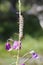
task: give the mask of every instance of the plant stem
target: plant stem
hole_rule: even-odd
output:
[[[20,41],[21,37],[20,39],[20,32],[21,34],[20,29],[21,17],[21,4],[20,0],[18,0],[19,6],[19,43]],[[17,59],[16,64],[17,65],[19,65],[19,51],[21,50],[18,49]],[[20,46],[20,43],[19,44]]]
[[[16,65],[19,65],[19,48],[18,50],[17,58]]]

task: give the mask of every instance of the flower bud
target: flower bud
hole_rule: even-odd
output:
[[[8,41],[5,46],[6,50],[9,50],[11,47],[10,43]]]

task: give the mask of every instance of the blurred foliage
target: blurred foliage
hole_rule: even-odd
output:
[[[10,7],[11,6],[9,2],[5,2],[1,4],[0,3],[1,9],[0,7],[1,12],[8,12]]]
[[[24,26],[24,34],[28,34],[32,36],[32,37],[36,36],[35,37],[43,36],[43,31],[39,23],[39,20],[36,16],[32,15],[26,15],[25,13],[24,18],[24,23],[25,21]]]
[[[28,4],[33,5],[34,4],[43,5],[43,0],[21,0],[21,1],[26,7]]]
[[[14,33],[18,32],[18,26],[17,22],[12,21],[14,22],[9,21],[5,21],[1,23],[0,22],[1,27],[0,25],[0,36],[2,36],[2,37],[3,40],[8,38]],[[1,38],[1,37],[0,37],[0,38]]]
[[[21,1],[21,11],[24,12],[32,8],[31,7],[28,3],[28,5],[26,7]],[[19,6],[18,5],[20,4],[17,3],[16,7],[19,11]]]

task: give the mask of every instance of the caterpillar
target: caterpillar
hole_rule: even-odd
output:
[[[21,40],[23,36],[23,32],[24,24],[24,19],[22,15],[20,15],[19,18],[19,36],[20,40]]]

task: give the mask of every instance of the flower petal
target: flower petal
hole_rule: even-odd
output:
[[[6,50],[9,50],[11,47],[10,43],[8,41],[5,46]]]

